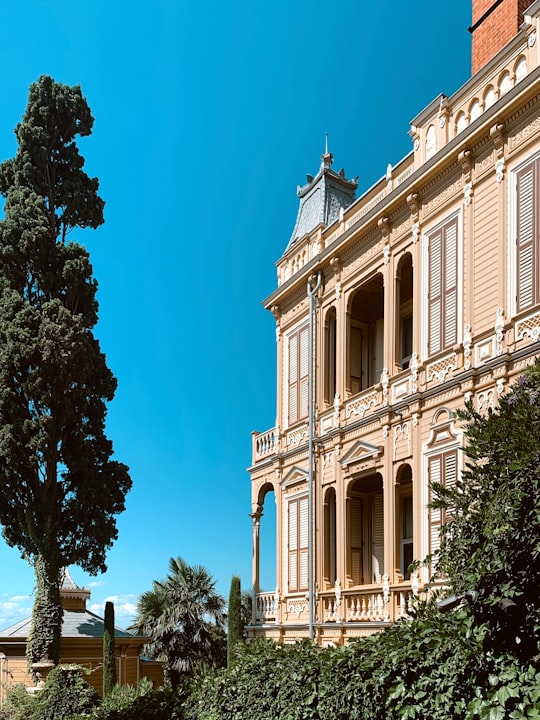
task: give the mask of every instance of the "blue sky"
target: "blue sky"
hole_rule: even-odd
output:
[[[119,460],[129,465],[134,485],[118,523],[119,539],[108,555],[108,573],[91,579],[76,567],[70,569],[76,583],[92,587],[91,605],[99,614],[107,598],[116,601],[117,625],[128,625],[138,596],[166,574],[171,555],[208,567],[225,597],[233,574],[241,575],[243,589],[251,584],[251,537],[249,467],[251,460],[251,431],[271,428],[275,420],[275,338],[273,318],[260,304],[276,285],[275,263],[287,245],[297,215],[296,187],[318,171],[326,130],[337,169],[344,167],[348,177],[358,176],[361,193],[410,151],[409,121],[440,93],[453,94],[470,76],[471,0],[366,3],[350,0],[330,4],[321,0],[235,0],[198,3],[173,0],[67,2],[60,0],[20,0],[2,7],[3,72],[0,77],[0,161],[15,154],[14,128],[24,112],[29,84],[45,73],[66,84],[80,84],[95,117],[94,134],[80,142],[88,173],[100,179],[100,192],[106,203],[104,227],[72,236],[88,247],[99,286],[100,320],[96,332],[119,386],[109,410],[107,429]],[[31,567],[0,539],[0,629],[30,613],[34,580]],[[270,531],[263,525],[263,585],[270,591],[275,584]]]

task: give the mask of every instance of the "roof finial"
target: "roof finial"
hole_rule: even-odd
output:
[[[321,165],[321,169],[331,167],[333,160],[333,156],[328,150],[328,130],[325,133],[325,151],[321,158],[322,162]]]

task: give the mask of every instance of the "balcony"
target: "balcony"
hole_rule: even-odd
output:
[[[338,583],[334,589],[318,592],[316,600],[316,622],[319,627],[326,627],[333,624],[343,626],[345,634],[347,624],[386,624],[409,617],[412,600],[422,592],[419,588],[418,577],[413,574],[412,581],[390,584],[387,576],[383,576],[382,583],[346,589],[341,589]],[[308,603],[307,596],[297,594],[280,598],[276,593],[260,593],[256,595],[255,610],[255,624],[283,624],[286,628],[287,622],[308,623]]]
[[[257,431],[252,432],[252,463],[254,464],[276,453],[278,449],[278,436],[276,428],[272,428],[262,433],[256,432]]]

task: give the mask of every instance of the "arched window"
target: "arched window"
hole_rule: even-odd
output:
[[[512,88],[512,84],[511,77],[509,72],[505,72],[502,76],[500,80],[499,87],[501,96],[505,94]]]
[[[333,586],[337,580],[336,561],[336,496],[334,488],[329,488],[325,494],[324,507],[324,572],[324,580],[327,586]]]
[[[401,260],[398,267],[397,288],[396,294],[398,306],[398,320],[397,327],[398,331],[397,342],[397,362],[401,369],[408,368],[413,349],[413,276],[412,257],[408,252]]]
[[[487,109],[495,103],[497,99],[496,93],[494,87],[490,85],[485,93],[484,100],[485,108]]]
[[[437,151],[436,142],[436,133],[434,125],[430,125],[427,131],[426,136],[425,146],[426,152],[426,160],[430,159]]]
[[[474,100],[470,107],[469,114],[470,118],[470,122],[472,122],[479,117],[482,111],[481,106],[478,100]]]
[[[327,312],[324,330],[325,334],[324,345],[324,399],[327,404],[332,404],[337,390],[336,383],[336,308],[332,308]]]
[[[458,134],[464,130],[467,126],[467,120],[466,116],[464,112],[459,112],[456,118],[456,134]]]
[[[516,82],[518,82],[524,78],[527,74],[527,66],[525,57],[522,56],[517,62],[515,68],[515,72]]]

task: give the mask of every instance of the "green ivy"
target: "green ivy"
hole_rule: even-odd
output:
[[[89,714],[97,706],[99,699],[97,692],[87,683],[83,676],[84,669],[79,666],[71,665],[58,665],[50,671],[43,689],[37,697],[34,709],[28,720],[73,720],[74,716]]]

